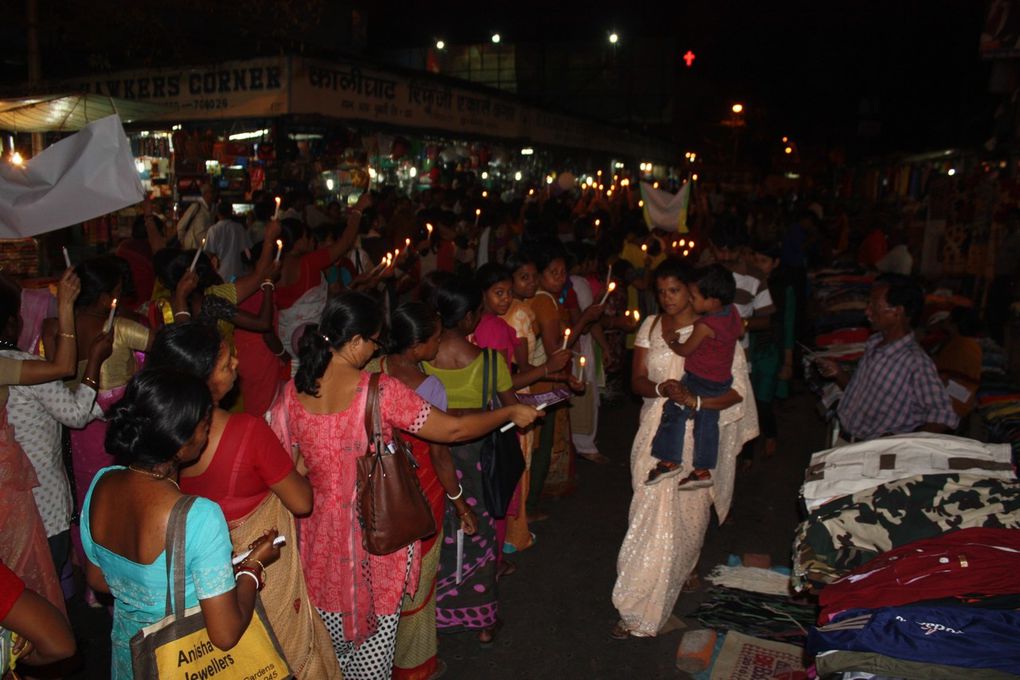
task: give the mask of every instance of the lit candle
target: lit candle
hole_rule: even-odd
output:
[[[641,249],[643,253],[647,254],[648,248],[647,244],[642,244],[641,247]]]
[[[406,238],[405,241],[405,249],[409,248],[411,244],[411,240],[410,238]]]
[[[279,262],[282,253],[283,243],[282,239],[276,239],[277,252],[275,258],[274,262]]]
[[[631,309],[630,311],[629,309],[625,311],[624,316],[626,317],[630,317],[631,313]]]
[[[685,249],[683,252],[683,256],[688,256],[690,251]]]
[[[528,195],[531,196],[533,196],[535,192],[536,191],[532,188],[533,189],[529,189]]]
[[[396,260],[399,258],[400,249],[396,249],[394,250],[393,259]]]
[[[203,251],[206,244],[206,240],[207,239],[203,238],[200,248],[196,250],[193,260],[189,268],[189,271],[194,271],[198,260],[200,255]]]
[[[597,218],[594,222],[595,227],[599,227],[601,223],[601,220]]]
[[[72,266],[68,251],[65,245],[61,247],[66,266],[69,270]]]
[[[274,220],[279,220],[280,214],[281,204],[282,200],[280,196],[275,196],[275,202],[276,210],[274,216]]]
[[[488,196],[488,192],[487,191],[483,191],[482,193],[482,197],[485,198],[489,197]]]
[[[678,245],[678,243],[677,241],[673,241],[672,244],[672,248],[676,249]]]
[[[689,241],[688,246],[691,248],[693,248],[695,245],[694,241]]]
[[[579,359],[579,361],[576,378],[579,380],[584,380],[584,375],[586,363],[586,357],[582,356]]]
[[[633,314],[633,318],[636,323],[640,321],[640,313],[638,310],[634,310]]]
[[[610,284],[612,277],[613,264],[609,264],[608,269],[606,283],[607,289]]]
[[[607,287],[607,290],[599,304],[601,305],[605,303],[609,295],[615,290],[616,286],[615,282],[611,281]]]
[[[686,241],[685,239],[681,239],[679,242],[679,246],[683,247],[684,246],[686,245]]]
[[[426,226],[428,234],[428,237],[431,238],[433,231],[433,226],[431,223],[427,223]]]
[[[564,332],[563,344],[561,349],[565,350],[567,347],[571,333],[570,328],[567,328]]]
[[[481,213],[481,209],[480,208],[476,208],[475,213],[475,225],[476,229],[479,225],[479,222]]]
[[[109,332],[112,327],[117,306],[118,302],[117,297],[112,300],[110,311],[106,322],[103,327],[103,333]]]

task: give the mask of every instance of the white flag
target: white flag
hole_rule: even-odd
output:
[[[643,213],[646,222],[650,228],[658,228],[668,231],[682,233],[687,233],[687,216],[690,192],[690,182],[686,182],[676,194],[656,189],[646,182],[641,182],[640,186],[642,198],[644,202]]]
[[[73,135],[47,148],[20,167],[5,161],[0,162],[0,238],[24,238],[38,235],[100,216],[139,202],[144,199],[144,193],[126,135],[118,115],[112,115],[92,123]]]

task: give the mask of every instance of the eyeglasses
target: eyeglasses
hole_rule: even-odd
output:
[[[369,337],[365,337],[364,339],[373,343],[374,344],[376,348],[381,348],[381,342],[376,338]]]

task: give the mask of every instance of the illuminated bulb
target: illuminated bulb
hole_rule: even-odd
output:
[[[601,220],[599,219],[595,219],[594,224],[596,227],[600,226],[601,222]]]
[[[487,171],[483,171],[480,176],[482,180],[486,180],[489,178],[489,174]]]
[[[499,44],[501,40],[501,37],[499,33],[495,33],[491,36],[491,40],[493,44]]]
[[[619,39],[619,38],[618,34],[614,32],[609,35],[609,42],[614,45],[618,43]]]
[[[950,168],[947,173],[949,176],[953,176],[957,173],[956,172],[955,168]]]
[[[326,180],[326,186],[328,191],[333,191],[335,186],[334,181],[334,180],[330,178]]]
[[[517,171],[514,176],[515,181],[521,181],[523,176],[521,172]]]
[[[416,167],[412,166],[409,170],[409,176],[412,178],[416,177],[418,172]]]
[[[438,40],[435,45],[435,46],[437,50],[441,50],[445,49],[445,42],[442,40]]]
[[[487,191],[483,191],[481,195],[482,195],[483,198],[487,198],[488,197],[488,193]]]
[[[691,178],[693,182],[698,180],[698,176],[697,174],[693,174]]]

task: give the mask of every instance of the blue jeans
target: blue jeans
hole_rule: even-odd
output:
[[[682,459],[687,420],[694,417],[694,457],[693,464],[695,469],[715,469],[717,461],[719,442],[719,411],[714,409],[705,409],[695,410],[669,400],[664,405],[661,420],[652,443],[652,456],[658,460],[680,464]],[[680,382],[693,394],[702,398],[721,396],[730,390],[732,384],[732,378],[724,382],[711,381],[686,372]]]

